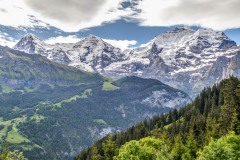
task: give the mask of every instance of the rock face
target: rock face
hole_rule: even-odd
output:
[[[223,32],[219,32],[208,29],[199,29],[196,31],[189,28],[181,27],[157,36],[145,45],[140,47],[123,51],[103,41],[101,38],[91,35],[75,44],[61,44],[49,45],[41,41],[33,35],[26,35],[14,48],[31,54],[33,53],[42,55],[53,61],[73,66],[86,71],[97,72],[105,76],[115,79],[133,75],[145,78],[150,78],[157,79],[169,85],[189,93],[193,98],[203,87],[211,85],[220,80],[227,77],[231,74],[239,77],[238,68],[240,65],[238,59],[238,49],[236,43],[228,38]]]
[[[47,50],[52,47],[46,43],[42,41],[37,37],[33,34],[28,34],[26,35],[16,44],[14,48],[18,50],[20,50],[30,54],[40,54],[46,56],[47,54]]]

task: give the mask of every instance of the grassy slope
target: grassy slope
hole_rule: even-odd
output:
[[[104,82],[102,90],[105,91],[112,91],[120,89],[120,87],[118,87],[114,85],[113,85],[111,81],[107,81],[105,82]]]
[[[5,47],[0,47],[0,84],[2,91],[1,96],[5,96],[0,103],[0,109],[5,112],[0,113],[4,117],[4,121],[1,117],[0,121],[5,127],[0,132],[0,141],[7,141],[11,144],[15,144],[19,146],[23,149],[32,149],[36,147],[40,148],[40,146],[33,143],[18,131],[18,124],[28,122],[26,121],[31,121],[35,123],[39,123],[47,117],[37,113],[38,107],[43,105],[45,106],[49,105],[49,101],[56,102],[60,107],[63,102],[66,103],[70,102],[79,98],[87,98],[87,96],[91,94],[91,89],[87,89],[78,95],[74,89],[74,85],[78,86],[82,86],[82,88],[86,88],[85,86],[91,87],[96,85],[103,84],[104,78],[98,74],[85,72],[72,67],[53,62],[39,55],[31,55]],[[59,85],[63,86],[59,93],[55,93],[55,86]],[[68,92],[64,90],[64,86],[70,86]],[[5,117],[11,112],[13,116],[12,118]],[[23,102],[16,100],[22,96]],[[43,83],[47,84],[46,88],[41,87]],[[13,129],[8,130],[9,126]],[[28,113],[34,113],[29,116]],[[24,106],[28,108],[21,108]],[[62,95],[61,93],[67,93]]]
[[[61,107],[62,105],[62,103],[68,103],[72,101],[76,101],[78,99],[83,99],[88,98],[88,96],[92,94],[92,89],[86,89],[84,92],[78,95],[73,95],[75,96],[68,98],[70,99],[61,100],[63,101],[53,104],[57,107]]]
[[[31,82],[39,82],[63,84],[68,84],[70,83],[75,84],[94,83],[98,80],[103,81],[103,77],[98,74],[85,72],[77,69],[73,67],[71,67],[53,62],[39,55],[31,55],[21,52],[13,50],[9,48],[0,46],[0,53],[1,57],[0,62],[0,79],[18,80],[21,80],[28,83]],[[9,91],[9,87],[4,87],[5,90]]]
[[[12,127],[12,130],[9,132],[8,133],[6,140],[8,142],[14,144],[19,144],[25,142],[27,143],[31,141],[19,133],[18,129],[17,128],[15,123]]]

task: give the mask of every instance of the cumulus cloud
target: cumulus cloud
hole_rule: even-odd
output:
[[[180,0],[143,0],[138,2],[137,9],[141,11],[134,18],[139,21],[141,25],[146,26],[163,26],[182,25],[180,24],[187,25],[195,25],[213,29],[218,30],[223,30],[232,28],[236,28],[240,27],[240,20],[239,22],[240,10],[239,8],[240,4],[240,0]]]
[[[104,41],[112,45],[121,49],[122,50],[124,50],[130,48],[132,46],[137,44],[137,41],[135,40],[119,40],[107,39],[103,39]]]
[[[34,12],[30,11],[26,5],[24,4],[22,0],[14,0],[8,1],[10,0],[0,0],[0,24],[5,26],[18,27],[30,27],[41,26],[46,27],[47,25],[46,23],[39,21],[37,21],[35,15],[34,17]]]
[[[129,0],[70,0],[30,0],[21,0],[24,1],[26,6],[28,6],[31,11],[38,19],[63,30],[71,32],[75,31],[79,31],[81,29],[97,26],[101,25],[106,22],[112,22],[114,21],[130,15],[133,11],[131,9],[123,8],[121,3]]]
[[[70,1],[62,0],[40,0],[42,1],[36,0],[25,0],[26,4],[28,5],[34,10],[45,17],[52,18],[50,19],[55,19],[62,22],[69,23],[77,25],[82,22],[90,20],[94,17],[94,15],[98,13],[101,8],[106,2],[106,0],[90,0],[86,1],[82,0],[68,0]]]
[[[92,27],[101,25],[105,23],[109,23],[122,18],[130,16],[133,12],[130,8],[126,8],[122,7],[122,3],[130,0],[66,0],[10,0],[0,0],[0,24],[2,25],[16,27],[29,27],[42,26],[46,27],[48,25],[56,27],[64,31],[69,32],[73,32]]]
[[[45,42],[49,44],[64,43],[75,43],[81,40],[82,39],[74,35],[68,35],[70,36],[67,36],[63,37],[65,36],[52,37],[45,40]]]
[[[120,19],[130,20],[138,23],[143,26],[161,26],[184,25],[195,25],[218,30],[222,30],[240,27],[240,22],[239,20],[240,12],[239,8],[240,4],[240,0],[158,0],[0,0],[0,24],[2,25],[16,27],[30,27],[41,26],[45,27],[49,26],[53,26],[67,32],[73,32],[92,27],[102,25],[105,23],[110,23]]]

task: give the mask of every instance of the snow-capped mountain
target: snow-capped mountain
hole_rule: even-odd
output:
[[[48,44],[42,41],[36,36],[33,34],[28,34],[24,36],[14,47],[14,49],[20,50],[30,54],[40,54],[44,56],[48,55],[47,54],[47,51],[52,48],[51,45]]]
[[[23,51],[30,54],[39,54],[46,57],[51,60],[59,63],[64,64],[78,68],[86,71],[95,72],[102,72],[103,68],[111,64],[111,63],[125,60],[125,54],[122,53],[120,49],[113,46],[105,42],[100,38],[93,35],[90,35],[84,39],[74,44],[73,43],[67,44],[59,44],[59,43],[52,45],[48,44],[41,40],[33,34],[26,34],[13,48],[17,50]]]
[[[227,77],[232,74],[240,77],[238,69],[240,66],[240,61],[235,60],[240,56],[237,51],[236,43],[228,38],[223,32],[218,32],[208,29],[200,29],[196,31],[188,28],[176,28],[175,30],[164,33],[156,37],[144,46],[131,50],[130,55],[128,60],[112,64],[105,68],[106,76],[117,78],[131,74],[146,78],[155,78],[169,85],[182,90],[188,93],[193,97],[204,87],[213,85],[213,84],[222,79]],[[229,66],[234,63],[234,68]]]
[[[140,47],[123,51],[103,41],[101,38],[91,35],[75,44],[61,44],[49,45],[40,40],[32,34],[24,36],[14,48],[32,54],[40,54],[47,57],[51,60],[79,68],[88,71],[101,73],[102,75],[116,79],[126,76],[134,75],[145,78],[152,78],[157,79],[169,85],[185,91],[194,97],[203,87],[211,85],[220,80],[227,77],[232,74],[240,77],[240,65],[238,48],[235,42],[231,40],[222,32],[214,31],[210,29],[199,29],[196,31],[189,28],[181,27],[157,36],[148,43]]]

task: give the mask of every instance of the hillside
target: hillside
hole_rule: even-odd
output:
[[[67,84],[86,83],[84,82],[90,83],[94,81],[104,81],[103,77],[97,74],[85,72],[72,67],[67,66],[57,63],[50,61],[46,58],[42,56],[36,55],[32,55],[5,47],[0,46],[0,82],[7,84],[11,86],[24,87],[31,87],[37,84],[45,83],[56,84]]]
[[[70,159],[76,155],[82,149],[90,145],[95,141],[105,136],[109,133],[114,133],[123,130],[141,120],[145,118],[149,118],[156,114],[165,113],[173,108],[178,108],[192,101],[187,94],[164,84],[156,80],[133,77],[128,77],[115,81],[103,77],[98,74],[90,73],[50,61],[39,55],[32,55],[7,48],[2,47],[0,51],[2,57],[0,59],[1,64],[0,99],[0,143],[8,142],[11,150],[20,150],[27,158],[37,160]]]
[[[192,103],[178,110],[176,109],[162,115],[153,117],[152,119],[143,121],[125,131],[116,134],[110,135],[98,141],[91,147],[82,151],[76,158],[76,160],[97,159],[114,159],[118,160],[131,159],[145,159],[150,160],[159,159],[169,159],[178,160],[182,159],[186,160],[197,159],[239,159],[240,155],[239,151],[240,149],[240,105],[239,101],[240,97],[240,82],[237,78],[231,77],[210,88],[205,88]]]

